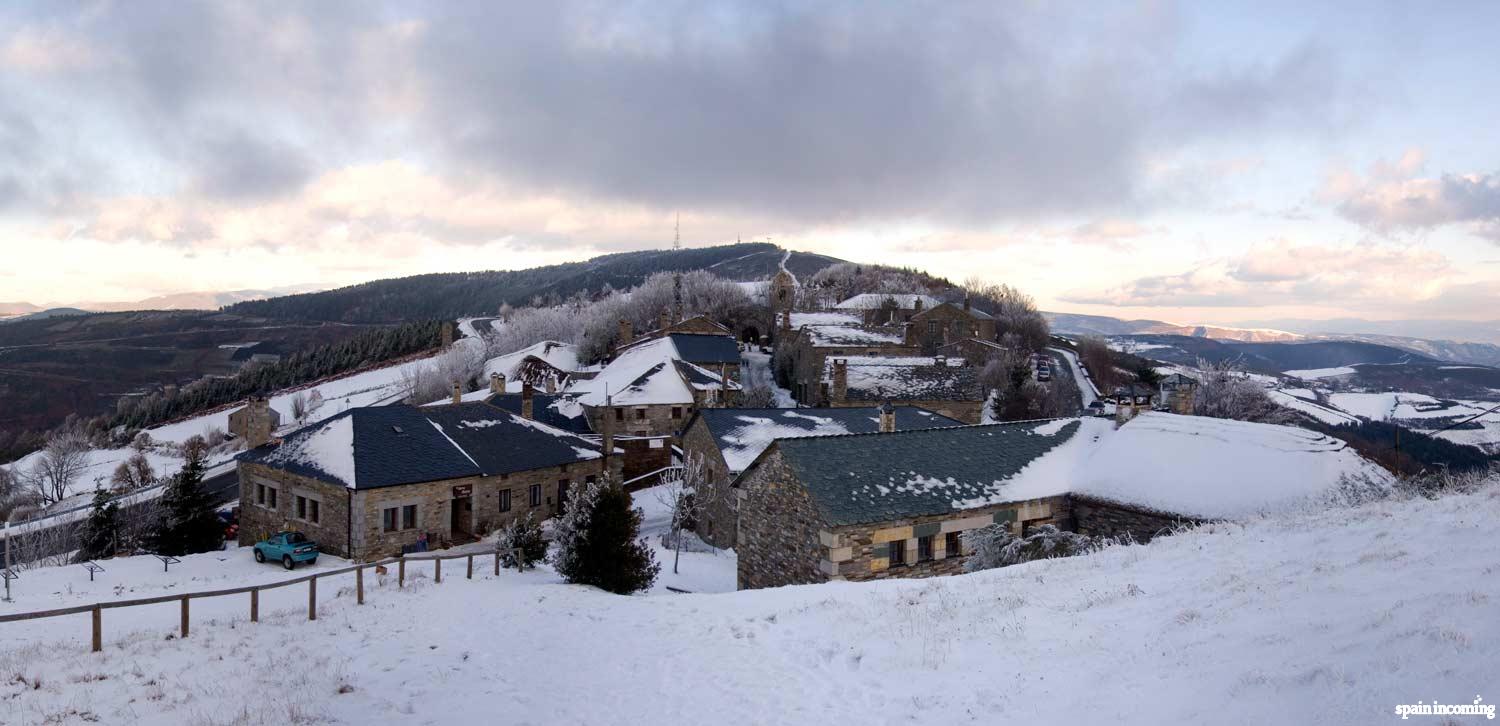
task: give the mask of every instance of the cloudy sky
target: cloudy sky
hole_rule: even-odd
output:
[[[959,279],[976,274],[1021,286],[1049,309],[1218,323],[1281,317],[1500,319],[1500,43],[1500,3],[1118,3],[614,2],[354,3],[23,2],[0,5],[0,301],[120,301],[173,292],[345,283],[421,272],[525,267],[670,244],[677,214],[688,245],[755,239],[857,260],[918,266]]]

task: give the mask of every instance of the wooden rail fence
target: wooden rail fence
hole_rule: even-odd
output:
[[[467,559],[467,579],[472,579],[475,553],[410,557],[402,556],[311,574],[267,584],[191,593],[166,595],[128,600],[112,601],[49,610],[0,615],[0,623],[26,621],[91,612],[92,652],[102,651],[104,610],[180,601],[180,637],[187,638],[190,631],[190,600],[244,594],[250,594],[249,610],[251,622],[259,622],[259,595],[261,591],[308,583],[308,620],[317,620],[317,580],[322,578],[355,572],[357,605],[364,604],[364,569],[396,564],[398,571],[398,588],[404,588],[407,561],[434,561],[434,582],[441,582],[442,560]],[[505,552],[494,551],[494,575],[499,576],[502,557],[509,553],[518,568],[524,568],[521,549],[513,549]]]

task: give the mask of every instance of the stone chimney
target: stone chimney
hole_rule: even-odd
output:
[[[633,342],[633,329],[631,323],[626,319],[622,318],[618,321],[617,346],[622,347]]]
[[[461,403],[463,394],[461,385],[459,381],[455,380],[452,385],[452,398],[451,400],[452,404],[456,405]]]
[[[847,359],[834,359],[832,365],[832,385],[830,391],[830,399],[837,404],[843,402],[847,399],[848,382]]]
[[[914,311],[918,312],[922,311],[923,307],[923,302],[920,296],[916,296],[914,299]]]
[[[557,377],[555,373],[546,373],[545,389],[546,393],[550,395],[556,393],[557,389]]]
[[[614,445],[612,396],[606,395],[606,403],[601,420],[602,453],[606,462],[605,471],[608,471],[607,461],[613,451]]]
[[[879,407],[879,429],[881,433],[893,433],[896,429],[895,419],[896,417],[895,408],[888,399]]]
[[[971,312],[971,300],[970,295],[966,293],[964,296],[963,301],[962,307],[965,312]]]
[[[249,448],[254,448],[263,445],[270,441],[274,428],[271,416],[271,411],[268,398],[256,396],[248,399],[245,411],[244,437]]]
[[[729,379],[727,373],[727,364],[721,363],[719,367],[719,374],[721,381],[720,407],[730,407],[730,400]]]
[[[782,329],[788,331],[792,330],[791,315],[791,310],[784,310],[782,313]]]
[[[522,391],[521,417],[529,420],[533,419],[533,408],[534,386],[529,382],[523,382]]]
[[[489,389],[492,394],[505,394],[505,377],[497,372],[490,374],[490,382]]]
[[[942,354],[934,355],[934,365],[938,368],[946,368],[948,364],[947,356]]]
[[[659,314],[658,323],[658,330],[666,330],[672,323],[671,314],[665,309]]]

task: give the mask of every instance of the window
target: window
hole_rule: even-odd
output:
[[[393,507],[391,508],[386,508],[382,510],[382,527],[384,532],[395,532],[398,528],[398,509]]]
[[[638,420],[644,420],[646,417],[646,408],[636,408],[635,410],[636,416],[634,417]]]
[[[278,509],[278,490],[273,487],[267,487],[268,495],[268,501],[267,506],[272,509]]]
[[[295,497],[295,518],[317,524],[320,520],[320,501],[299,495]]]
[[[938,324],[936,320],[928,320],[928,333],[931,335],[935,335],[938,329],[937,326]]]
[[[953,557],[962,555],[961,532],[954,531],[945,534],[945,557]]]
[[[889,566],[906,565],[906,544],[905,540],[897,540],[889,543]]]
[[[511,491],[508,489],[504,489],[499,491],[499,512],[507,512],[511,510]]]
[[[682,407],[673,406],[671,410],[671,417],[674,419],[680,419],[682,416]]]
[[[618,407],[614,409],[615,420],[623,422],[625,417],[623,408],[618,408]]]
[[[933,548],[934,544],[934,536],[918,537],[917,544],[917,558],[918,562],[924,562],[933,560],[934,556]]]
[[[405,530],[417,528],[417,505],[406,505],[401,508],[401,528]]]
[[[529,506],[534,507],[541,505],[542,493],[542,488],[540,484],[534,484],[529,487]]]
[[[256,504],[264,506],[266,502],[266,495],[267,487],[262,484],[257,484],[257,493]]]

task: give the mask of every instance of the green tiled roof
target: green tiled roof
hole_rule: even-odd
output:
[[[889,433],[781,439],[776,444],[786,462],[810,493],[825,521],[832,526],[859,524],[957,512],[993,504],[1035,498],[1036,485],[1028,484],[1024,493],[1011,485],[1025,467],[1069,440],[1080,430],[1079,421],[1033,421]],[[1067,482],[1057,482],[1057,491],[1065,491]]]

